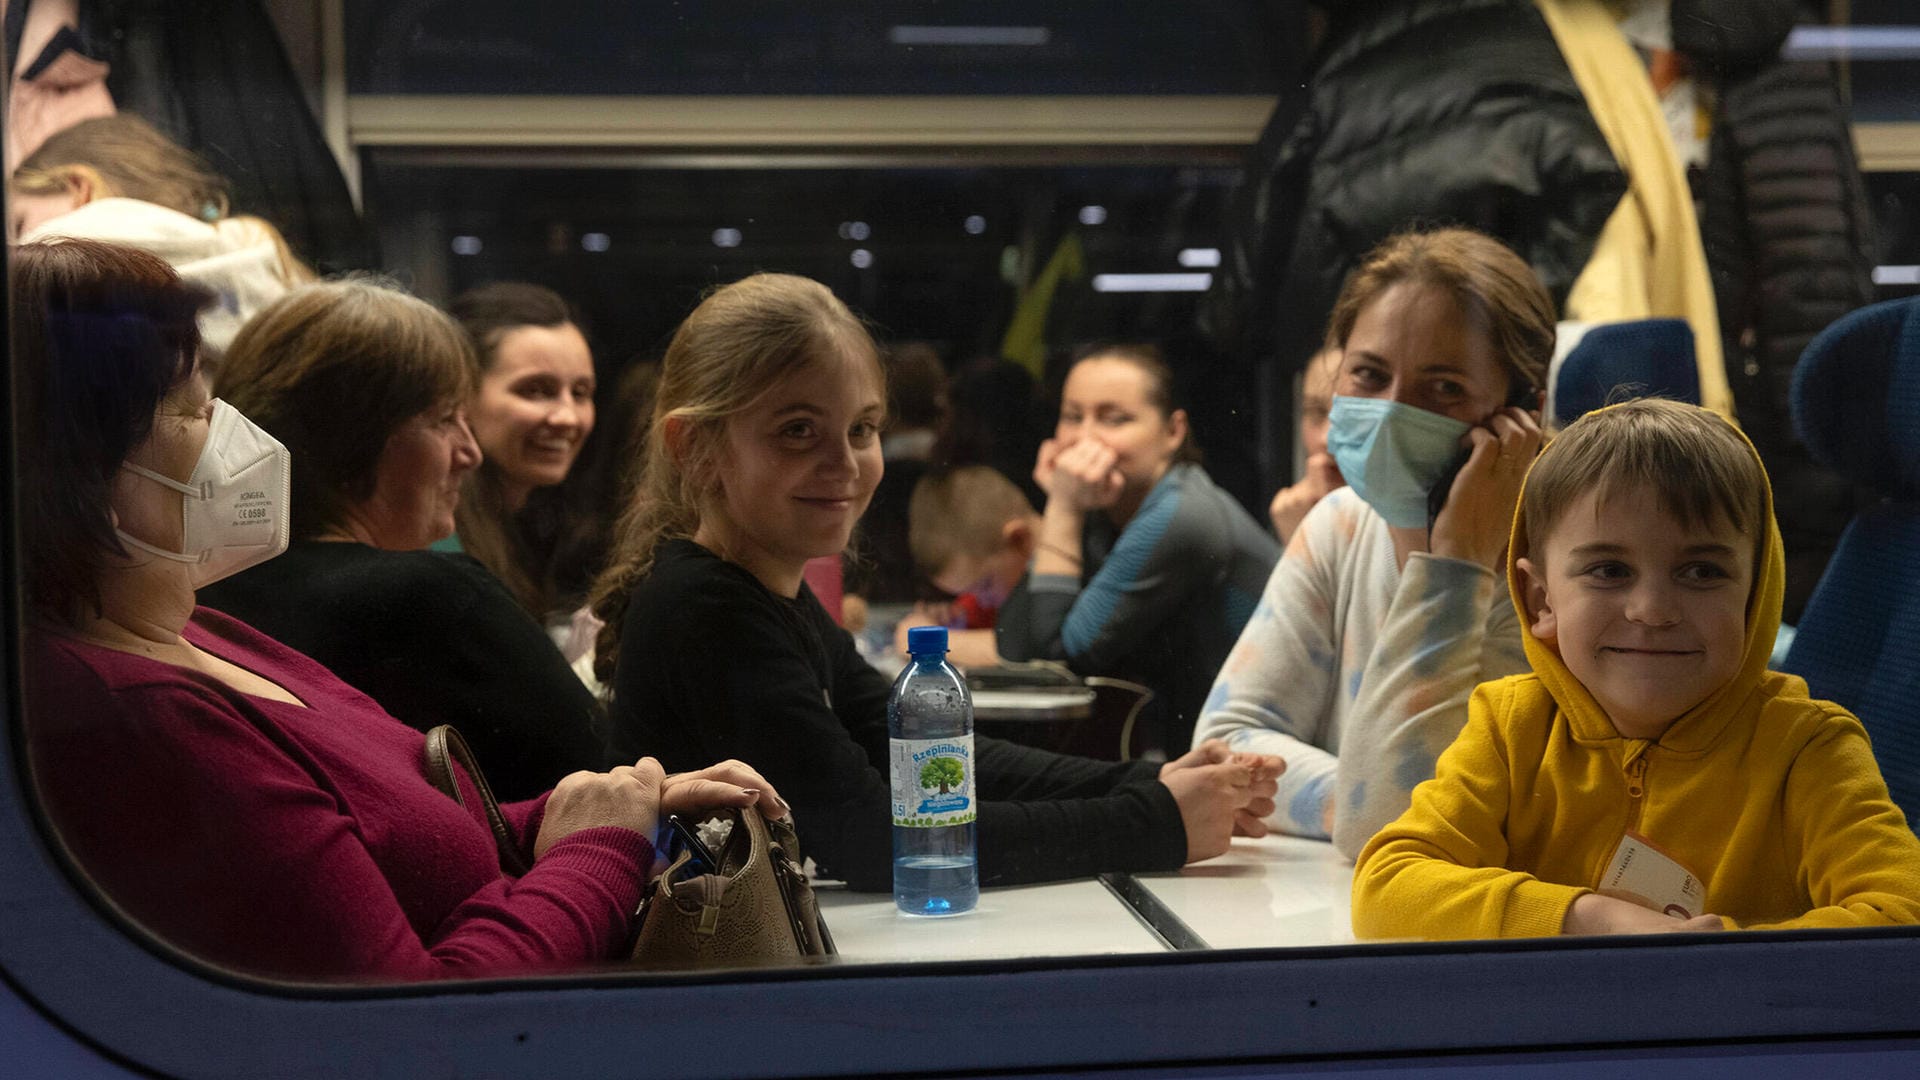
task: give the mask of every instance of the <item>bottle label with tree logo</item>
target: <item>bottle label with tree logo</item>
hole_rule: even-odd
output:
[[[976,812],[972,758],[974,738],[970,735],[932,739],[890,739],[893,825],[926,828],[963,824],[975,820]]]

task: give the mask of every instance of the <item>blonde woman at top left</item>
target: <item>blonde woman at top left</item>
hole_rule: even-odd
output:
[[[211,291],[215,299],[197,318],[208,361],[217,361],[247,318],[295,286],[313,280],[314,274],[293,255],[277,228],[257,216],[229,214],[228,183],[198,156],[179,146],[138,116],[125,113],[83,121],[53,135],[20,165],[8,182],[8,236],[21,244],[63,236],[108,241],[145,250],[166,260],[184,280]]]

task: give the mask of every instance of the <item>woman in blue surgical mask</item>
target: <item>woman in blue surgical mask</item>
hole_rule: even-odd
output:
[[[1468,697],[1476,684],[1526,670],[1518,622],[1505,598],[1499,567],[1521,482],[1542,441],[1538,412],[1556,324],[1552,300],[1526,263],[1495,239],[1463,228],[1401,234],[1382,243],[1349,279],[1329,320],[1328,347],[1340,353],[1327,445],[1349,487],[1329,494],[1300,523],[1253,616],[1215,681],[1194,738],[1226,738],[1235,748],[1282,755],[1288,762],[1271,825],[1287,833],[1328,838],[1353,856],[1380,826],[1396,818],[1465,721]]]

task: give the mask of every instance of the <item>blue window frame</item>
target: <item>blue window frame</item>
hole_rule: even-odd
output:
[[[111,1058],[166,1075],[703,1075],[973,1073],[1050,1068],[1299,1061],[1319,1058],[1471,1051],[1664,1047],[1913,1035],[1920,998],[1920,932],[1713,935],[1677,944],[1653,939],[1393,945],[1128,956],[1093,960],[834,967],[749,975],[599,974],[581,977],[322,989],[239,978],[177,953],[117,916],[52,846],[22,777],[17,715],[17,633],[7,637],[8,738],[0,752],[1,975],[13,991]]]

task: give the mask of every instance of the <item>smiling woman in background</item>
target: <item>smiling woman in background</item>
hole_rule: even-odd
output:
[[[594,569],[562,566],[587,518],[570,514],[562,487],[595,425],[595,371],[593,357],[572,307],[559,295],[539,285],[503,281],[467,291],[453,301],[448,311],[466,332],[479,359],[479,388],[468,415],[484,461],[467,479],[454,534],[435,548],[465,551],[493,572],[529,614],[548,625],[562,625],[580,604]]]
[[[289,447],[300,464],[293,477],[293,543],[285,556],[218,584],[203,599],[314,657],[404,722],[423,730],[447,722],[462,730],[502,798],[526,797],[603,760],[597,702],[497,578],[469,557],[425,550],[453,530],[462,481],[482,460],[466,418],[476,366],[467,338],[448,316],[415,297],[365,279],[306,286],[266,309],[240,332],[222,368],[214,389]]]

